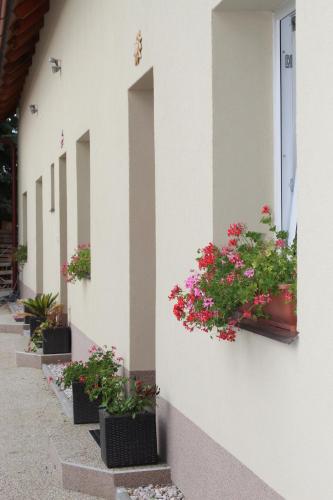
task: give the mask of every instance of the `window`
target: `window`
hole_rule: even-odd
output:
[[[54,212],[55,210],[55,181],[54,164],[52,164],[50,168],[50,178],[51,196],[51,203],[50,212]]]
[[[76,143],[77,177],[77,202],[78,244],[86,244],[90,243],[90,135],[88,130]]]
[[[289,232],[289,238],[291,242],[296,235],[296,168],[297,164],[296,149],[296,47],[295,43],[296,27],[296,13],[291,3],[288,9],[284,9],[277,17],[278,73],[278,83],[277,87],[278,99],[278,110],[277,114],[278,118],[277,139],[278,144],[277,167],[279,171],[277,174],[277,211],[279,214],[280,224],[281,228]]]
[[[27,233],[27,192],[24,192],[22,196],[22,243],[23,245],[27,245],[28,238]]]

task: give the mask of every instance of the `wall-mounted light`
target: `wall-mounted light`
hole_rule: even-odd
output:
[[[61,69],[61,67],[60,60],[53,57],[50,57],[49,60],[49,62],[51,66],[52,72],[55,73],[59,72]]]
[[[31,113],[34,114],[38,113],[38,109],[37,105],[33,104],[30,104],[29,107]]]

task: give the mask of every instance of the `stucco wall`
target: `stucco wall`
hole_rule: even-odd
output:
[[[297,0],[297,36],[299,216],[299,340],[288,346],[250,333],[242,333],[235,344],[218,343],[201,334],[186,334],[173,317],[167,295],[173,284],[185,278],[194,261],[196,249],[213,239],[214,200],[218,187],[213,185],[213,170],[216,166],[213,148],[213,90],[212,10],[218,2],[211,0],[187,0],[168,2],[152,0],[122,1],[56,0],[48,14],[21,102],[19,158],[20,194],[28,191],[28,232],[29,260],[24,270],[23,281],[28,288],[35,289],[35,181],[43,175],[44,223],[44,291],[59,290],[59,212],[50,213],[50,165],[54,162],[57,173],[59,156],[67,152],[68,222],[68,255],[77,244],[76,142],[86,131],[90,130],[92,281],[69,286],[69,318],[78,330],[99,344],[117,344],[128,368],[130,364],[129,317],[129,191],[128,90],[149,68],[154,67],[155,174],[156,208],[156,371],[163,398],[175,407],[284,497],[293,500],[329,499],[333,496],[332,463],[333,436],[331,303],[333,298],[330,258],[333,243],[330,230],[332,159],[330,123],[333,81],[333,36],[330,28],[333,18],[333,5],[327,0]],[[273,166],[269,164],[262,187],[262,201],[257,190],[258,206],[272,198]],[[143,59],[139,67],[134,67],[132,55],[136,33],[141,28],[143,35]],[[249,188],[248,199],[236,196],[237,208],[232,217],[254,208]],[[263,41],[270,38],[267,22],[270,14],[261,12],[257,20]],[[51,55],[62,60],[62,74],[53,75],[47,61]],[[264,165],[273,145],[268,137],[261,152],[260,169]],[[269,99],[268,60],[263,67],[266,77],[266,103]],[[31,115],[27,107],[31,103],[38,104],[38,115]],[[242,149],[235,127],[232,139]],[[59,147],[62,129],[64,133],[64,148]],[[56,209],[59,194],[56,172]],[[266,124],[272,111],[265,108]],[[236,1],[235,6],[244,9],[244,2]],[[268,58],[271,47],[261,53]],[[255,8],[266,6],[257,0]],[[251,101],[248,113],[254,113]]]

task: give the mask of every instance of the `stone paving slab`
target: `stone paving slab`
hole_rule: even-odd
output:
[[[19,322],[16,322],[13,317],[13,315],[8,305],[3,305],[1,306],[0,307],[0,333],[22,333],[23,331],[23,323]]]
[[[59,486],[58,479],[49,451],[50,432],[55,429],[50,423],[58,419],[58,426],[63,418],[56,399],[49,389],[41,371],[28,368],[15,368],[15,351],[18,347],[22,338],[20,335],[0,333],[0,419],[1,423],[0,430],[0,499],[7,500],[93,500],[99,497],[64,490]]]
[[[40,349],[40,352],[28,352],[19,350],[21,351],[16,351],[16,363],[17,367],[26,367],[38,369],[42,369],[42,365],[61,363],[63,363],[71,361],[71,353],[61,354],[44,354]]]

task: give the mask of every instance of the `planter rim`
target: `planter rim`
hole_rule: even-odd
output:
[[[152,412],[147,411],[136,413],[136,415],[133,419],[133,417],[130,413],[122,414],[112,414],[108,411],[106,407],[101,405],[99,408],[101,410],[105,412],[107,417],[118,418],[129,418],[133,420],[134,420],[139,416],[144,416],[151,415],[155,416],[155,413],[150,413]]]
[[[47,332],[58,330],[70,329],[70,327],[68,326],[58,326],[54,327],[48,327],[43,330],[45,331],[49,331]]]

